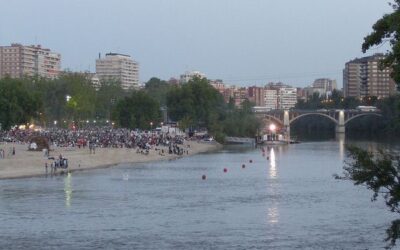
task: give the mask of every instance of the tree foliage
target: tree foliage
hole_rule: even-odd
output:
[[[152,127],[152,123],[155,126],[161,122],[161,115],[159,103],[143,91],[135,91],[128,97],[126,97],[118,102],[115,109],[113,114],[113,118],[117,123],[120,127],[130,128],[149,129]]]
[[[400,213],[400,176],[399,172],[400,166],[400,158],[393,153],[380,150],[375,153],[353,146],[349,146],[347,149],[349,160],[344,167],[344,176],[336,178],[351,180],[353,181],[355,185],[364,185],[369,189],[373,191],[373,195],[372,200],[375,202],[378,196],[382,196],[391,212]],[[387,236],[386,241],[389,241],[388,248],[395,246],[396,241],[400,236],[400,220],[393,220],[391,226],[387,230]]]
[[[166,106],[167,100],[167,95],[170,90],[172,87],[172,85],[165,81],[155,77],[152,77],[145,85],[145,89],[146,93],[159,102],[161,106]]]
[[[1,104],[1,115],[0,117],[3,128],[8,128],[12,125],[15,125],[32,121],[41,125],[46,125],[53,124],[53,121],[75,121],[76,125],[85,120],[104,120],[109,119],[113,109],[118,101],[129,94],[122,89],[119,82],[103,82],[99,90],[96,90],[91,81],[90,75],[82,73],[73,73],[67,72],[62,74],[56,79],[48,79],[36,76],[19,79],[4,78],[0,80],[0,90],[2,97],[0,100]],[[58,123],[63,125],[65,123]]]
[[[96,117],[99,117],[105,119],[110,119],[114,108],[116,107],[117,103],[125,97],[130,95],[122,89],[121,84],[117,81],[108,81],[102,83],[100,87],[96,93],[96,98],[95,113]]]
[[[381,194],[386,204],[392,212],[400,213],[400,208],[399,204],[400,200],[400,169],[399,156],[398,152],[387,152],[380,150],[377,152],[369,152],[356,147],[348,147],[349,157],[353,160],[344,167],[345,173],[344,178],[354,181],[355,185],[365,185],[374,192],[373,201]],[[386,14],[373,25],[373,31],[365,37],[362,46],[362,50],[364,53],[369,49],[374,46],[389,42],[390,48],[386,53],[385,58],[381,63],[381,68],[389,67],[393,78],[399,87],[400,81],[400,43],[399,39],[400,31],[400,0],[394,0],[392,13]],[[382,100],[378,100],[368,99],[369,102],[376,102],[377,106],[382,110],[385,118],[389,120],[389,130],[397,131],[400,127],[399,104],[399,95]],[[395,246],[397,240],[400,236],[400,219],[392,221],[391,225],[387,230],[387,236],[386,240],[390,242],[388,248]]]
[[[214,88],[210,85],[207,79],[203,78],[195,78],[182,86],[175,86],[170,89],[167,95],[168,115],[173,120],[179,122],[179,126],[183,129],[190,128],[207,128],[210,133],[215,136],[218,141],[223,142],[226,135],[231,136],[250,137],[254,137],[259,130],[261,123],[252,111],[253,104],[246,100],[242,103],[240,109],[235,106],[232,98],[227,105],[225,102],[222,95]]]
[[[190,118],[193,122],[193,125],[201,127],[211,128],[220,121],[223,115],[225,104],[222,95],[208,83],[208,80],[204,78],[196,78],[183,85],[174,87],[168,92],[167,97],[168,113],[171,119],[176,121],[180,121],[186,117]]]
[[[14,125],[24,124],[31,121],[31,119],[40,115],[42,105],[41,104],[39,96],[34,92],[28,91],[28,85],[21,80],[8,78],[0,79],[0,122],[2,128],[7,129]]]
[[[392,68],[392,77],[398,85],[400,82],[400,43],[399,39],[400,31],[400,0],[394,0],[394,3],[391,4],[393,8],[393,12],[389,14],[386,14],[373,25],[373,31],[368,35],[364,39],[362,46],[362,50],[364,53],[369,49],[374,46],[389,42],[391,50],[387,51],[385,59],[382,62],[382,67],[388,67]]]

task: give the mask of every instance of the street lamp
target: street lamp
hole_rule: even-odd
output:
[[[151,120],[150,124],[151,128],[152,131],[153,122]]]
[[[275,124],[270,124],[269,129],[271,132],[271,140],[275,140],[275,136],[276,126]]]

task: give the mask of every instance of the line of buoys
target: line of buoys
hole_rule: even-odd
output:
[[[206,175],[202,175],[202,180],[206,180],[207,179]],[[227,168],[223,168],[223,172],[226,173],[228,172],[228,169]],[[244,164],[241,165],[242,169],[245,169],[246,167],[246,165]],[[251,159],[248,161],[251,163],[253,163],[253,160]],[[265,154],[262,155],[265,156]],[[266,158],[269,159],[269,157]]]

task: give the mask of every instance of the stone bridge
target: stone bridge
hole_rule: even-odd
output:
[[[256,112],[256,116],[261,119],[276,123],[282,126],[289,134],[291,123],[303,117],[310,116],[316,116],[325,117],[335,123],[337,133],[345,133],[345,126],[351,121],[360,117],[367,116],[371,116],[382,117],[382,114],[378,111],[362,111],[351,109],[353,110],[344,110],[334,109],[330,110],[322,109],[316,110],[277,110],[261,112]]]

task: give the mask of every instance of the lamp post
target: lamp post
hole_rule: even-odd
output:
[[[271,140],[275,141],[273,140],[275,140],[275,135],[276,125],[274,124],[270,124],[269,129],[271,132]]]
[[[151,120],[150,124],[151,128],[151,132],[152,130],[153,122]]]

